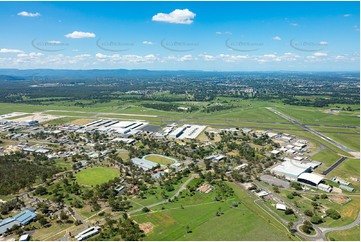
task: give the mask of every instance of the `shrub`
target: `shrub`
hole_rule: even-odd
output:
[[[291,194],[289,194],[288,193],[287,198],[292,199],[295,197]]]
[[[306,216],[312,217],[314,215],[312,211],[310,210],[305,210],[304,213]]]
[[[311,223],[315,224],[319,224],[323,222],[322,218],[318,216],[316,216],[316,215],[312,217],[310,221],[311,221]]]
[[[334,209],[329,209],[326,211],[326,215],[330,217],[335,220],[339,219],[340,217],[341,219],[341,215]]]

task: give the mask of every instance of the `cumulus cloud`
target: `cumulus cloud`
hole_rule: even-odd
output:
[[[120,54],[106,55],[101,53],[97,53],[95,56],[98,60],[103,61],[108,61],[112,63],[125,63],[129,64],[129,63],[133,64],[144,63],[152,63],[158,60],[159,60],[155,55],[151,54],[143,56],[137,55],[118,55]]]
[[[24,53],[18,54],[17,57],[25,58],[27,57],[31,58],[40,57],[44,55],[44,54],[37,52],[32,52],[28,54]]]
[[[281,37],[280,36],[277,36],[273,37],[273,41],[274,40],[280,41],[281,39]]]
[[[152,21],[164,22],[168,23],[183,24],[189,24],[193,23],[193,20],[196,15],[196,14],[187,9],[179,10],[181,9],[177,9],[168,14],[164,13],[158,13],[152,17]]]
[[[74,32],[64,35],[66,36],[64,37],[77,39],[82,38],[94,38],[97,36],[93,33],[89,32],[73,31]]]
[[[22,53],[23,51],[22,50],[14,49],[1,48],[0,51],[0,53]]]
[[[187,55],[185,55],[179,58],[179,61],[183,62],[184,61],[189,61],[193,60],[193,56],[189,54]]]
[[[27,17],[37,17],[41,16],[41,14],[37,12],[33,13],[25,11],[21,11],[23,12],[20,12],[16,15],[20,16]]]
[[[317,52],[313,53],[313,56],[318,57],[324,57],[328,56],[328,54],[323,52]]]
[[[320,45],[328,45],[328,42],[324,41],[319,42]]]
[[[216,60],[216,57],[212,55],[202,54],[200,54],[199,57],[200,57],[205,61],[212,61]]]
[[[149,41],[143,41],[142,43],[145,45],[153,45],[156,43]]]

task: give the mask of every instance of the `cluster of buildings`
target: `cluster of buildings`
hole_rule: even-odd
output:
[[[89,123],[79,127],[79,128],[76,132],[80,133],[84,133],[88,131],[114,132],[115,133],[122,135],[120,136],[128,137],[136,134],[142,130],[140,129],[148,125],[148,123],[147,122],[135,121],[130,121],[108,120],[104,120],[100,119]]]

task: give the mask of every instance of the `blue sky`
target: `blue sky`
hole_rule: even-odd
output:
[[[107,69],[119,68],[165,70],[266,71],[270,70],[321,71],[340,71],[359,70],[359,23],[359,2],[169,2],[11,2],[0,2],[0,21],[2,27],[0,35],[0,67],[5,68],[38,68]]]

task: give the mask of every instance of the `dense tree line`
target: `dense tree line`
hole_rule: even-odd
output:
[[[52,177],[56,173],[61,172],[60,168],[55,167],[52,163],[45,160],[39,160],[40,158],[30,160],[28,156],[20,152],[18,152],[13,154],[0,157],[0,195],[6,195],[18,192],[20,189],[29,188],[34,184],[37,179],[41,179],[43,181]]]

